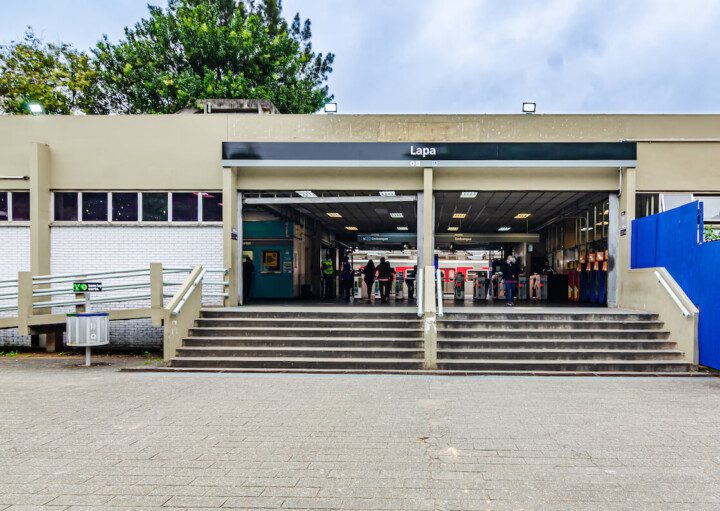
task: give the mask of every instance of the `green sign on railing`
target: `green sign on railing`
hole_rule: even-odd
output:
[[[73,285],[73,292],[75,293],[98,292],[102,291],[102,283],[98,282],[74,282]]]

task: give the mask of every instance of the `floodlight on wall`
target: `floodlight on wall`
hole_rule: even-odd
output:
[[[524,113],[529,114],[534,114],[536,111],[536,103],[534,102],[523,102],[522,107],[523,114]]]
[[[298,190],[300,191],[295,191],[295,193],[304,198],[316,198],[317,196],[315,193],[309,190]]]
[[[328,103],[324,106],[324,110],[326,114],[332,114],[337,113],[338,109],[338,107],[337,103],[332,102],[334,103]]]
[[[460,198],[476,198],[478,194],[478,192],[476,191],[465,191],[460,193]]]
[[[28,104],[28,108],[31,113],[35,115],[41,114],[45,112],[44,111],[43,105],[37,102],[31,102],[29,103]]]

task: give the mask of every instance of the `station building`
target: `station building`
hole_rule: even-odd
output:
[[[547,262],[561,278],[551,291],[553,300],[587,302],[601,306],[641,308],[648,295],[657,291],[629,278],[631,220],[698,199],[704,201],[707,222],[720,220],[720,115],[278,115],[269,108],[256,108],[247,113],[208,108],[201,114],[117,116],[24,116],[0,118],[0,278],[14,278],[20,270],[39,275],[127,268],[161,261],[164,265],[201,265],[229,269],[224,295],[216,297],[216,304],[237,305],[243,302],[242,258],[252,258],[255,269],[249,297],[254,300],[316,300],[322,297],[321,260],[331,256],[336,268],[345,255],[353,255],[356,270],[368,259],[385,255],[398,266],[445,267],[446,292],[452,293],[457,272],[470,282],[507,254],[516,254],[524,277],[541,272]],[[147,322],[128,322],[120,337],[152,344],[161,339]],[[4,342],[23,342],[6,332]],[[583,271],[583,285],[573,280]]]

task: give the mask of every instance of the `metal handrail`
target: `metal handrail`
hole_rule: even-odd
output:
[[[690,318],[691,314],[688,310],[682,303],[679,298],[674,292],[659,272],[655,271],[654,273],[659,282],[665,290],[670,296],[676,304],[682,313],[685,318]]]
[[[437,269],[436,272],[437,294],[437,315],[441,317],[444,315],[443,302],[443,297],[444,297],[442,289],[442,273],[440,269]]]
[[[47,284],[73,282],[78,280],[97,279],[101,278],[106,280],[111,279],[140,277],[145,276],[149,276],[151,270],[147,269],[141,270],[126,270],[111,272],[92,272],[77,274],[69,274],[55,275],[37,276],[33,277],[33,285],[42,285]],[[170,269],[163,269],[163,275],[182,273],[186,273],[188,270]]]
[[[105,275],[111,275],[123,273],[135,273],[140,272],[149,273],[149,268],[135,268],[129,269],[112,271],[77,273],[55,274],[33,276],[33,281],[57,278],[78,277],[78,278],[85,277],[95,277]]]
[[[190,297],[192,293],[200,282],[202,281],[207,271],[203,268],[195,279],[185,292],[182,298],[175,308],[171,312],[172,315],[177,315]]]
[[[138,295],[126,295],[117,297],[91,298],[87,300],[83,299],[67,300],[40,302],[33,303],[33,308],[40,308],[38,309],[55,307],[81,305],[88,303],[109,303],[146,300],[151,298],[150,294],[142,294]]]
[[[17,288],[18,286],[18,282],[17,280],[13,280],[11,281],[1,281],[0,288],[4,289],[5,288]]]
[[[418,318],[423,317],[424,313],[423,306],[424,294],[424,290],[423,286],[424,282],[424,268],[421,268],[416,276],[417,287],[416,291],[417,303],[417,314]]]

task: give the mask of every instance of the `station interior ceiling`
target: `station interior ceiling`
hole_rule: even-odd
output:
[[[435,233],[497,234],[501,228],[507,233],[537,233],[551,220],[576,213],[608,198],[606,192],[551,191],[463,192],[435,192]],[[383,190],[382,202],[343,202],[344,198],[360,198],[379,197],[381,192],[375,190],[358,192],[336,191],[311,191],[319,198],[332,198],[338,202],[313,202],[313,197],[307,198],[292,192],[243,193],[244,199],[252,199],[252,209],[278,213],[278,205],[269,203],[263,206],[262,199],[298,199],[295,203],[281,205],[297,214],[314,220],[336,234],[338,239],[349,242],[354,241],[358,233],[398,233],[415,234],[417,230],[417,201],[396,201]],[[396,197],[417,196],[416,192],[396,191]],[[530,213],[526,219],[515,217],[522,213]]]

